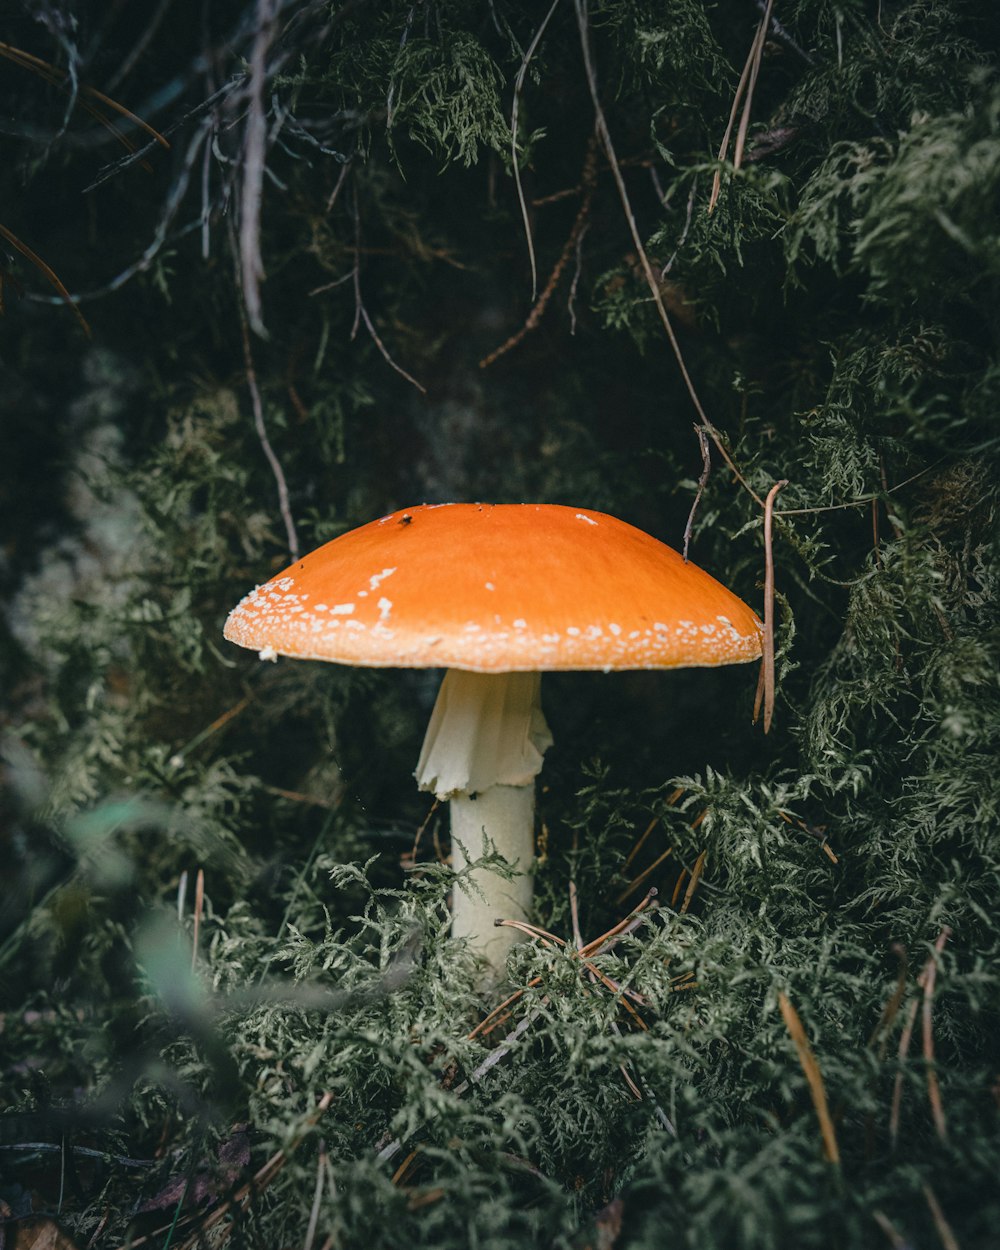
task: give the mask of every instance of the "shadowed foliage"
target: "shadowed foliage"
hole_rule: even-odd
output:
[[[1000,93],[995,12],[970,0],[777,0],[768,28],[752,0],[563,0],[551,8],[525,3],[226,0],[130,5],[44,0],[6,15],[0,61],[2,368],[0,706],[0,1241],[33,1210],[77,1246],[332,1246],[814,1248],[991,1245],[1000,1136],[1000,670],[998,504]],[[538,799],[536,918],[544,933],[514,948],[506,986],[484,999],[472,955],[448,937],[448,823],[411,781],[436,674],[261,662],[221,640],[224,617],[243,594],[313,546],[398,507],[459,499],[563,503],[610,512],[681,548],[764,614],[764,497],[781,480],[772,518],[776,695],[770,732],[751,724],[756,675],[749,669],[546,676],[542,693],[555,736]],[[717,158],[757,30],[763,39],[740,162]]]

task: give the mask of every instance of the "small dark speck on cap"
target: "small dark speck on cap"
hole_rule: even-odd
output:
[[[399,521],[399,524],[404,526],[412,523],[413,517],[409,514],[403,514]]]

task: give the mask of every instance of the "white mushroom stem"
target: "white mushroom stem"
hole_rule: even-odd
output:
[[[516,929],[495,927],[496,919],[528,919],[533,893],[532,869],[534,854],[534,780],[543,765],[543,754],[553,741],[540,706],[540,673],[530,672],[487,674],[448,669],[434,707],[416,771],[419,786],[450,802],[454,869],[459,870],[494,849],[517,873],[511,881],[492,869],[480,869],[456,881],[453,897],[453,935],[467,940],[486,960],[495,976],[501,976],[510,946],[521,936]]]

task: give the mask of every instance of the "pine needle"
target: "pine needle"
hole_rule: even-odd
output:
[[[52,269],[33,251],[6,227],[0,224],[0,235],[31,262],[57,291],[66,304],[71,308],[87,336],[91,336],[90,327],[67,289]]]
[[[826,1159],[835,1166],[839,1166],[840,1160],[839,1149],[832,1119],[829,1111],[825,1089],[820,1068],[811,1047],[798,1013],[784,992],[779,992],[778,997],[779,1006],[787,1029],[796,1047],[800,1063],[805,1074],[818,1120],[823,1141],[823,1148]]]
[[[686,913],[692,900],[703,871],[707,855],[707,850],[703,850],[699,855],[692,870],[690,879],[680,911],[682,915]]]
[[[69,76],[67,72],[41,58],[0,41],[0,54],[15,63],[35,73],[53,85],[64,85]],[[169,151],[171,145],[165,136],[125,106],[93,87],[83,85],[81,89],[83,93],[119,114],[147,133],[153,140]],[[125,136],[92,104],[84,100],[81,105],[101,124],[107,128],[130,152],[136,146]]]

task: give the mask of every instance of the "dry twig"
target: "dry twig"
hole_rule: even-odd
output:
[[[662,862],[672,854],[673,847],[668,847],[657,859],[632,880],[627,885],[615,900],[616,904],[620,904],[642,884]]]
[[[193,921],[191,970],[194,974],[197,964],[199,945],[201,921],[204,909],[204,891],[205,881],[203,868],[199,867],[196,877],[194,912]]]
[[[355,297],[355,314],[350,336],[352,343],[356,337],[360,323],[363,322],[376,346],[390,367],[423,394],[427,393],[425,387],[403,368],[395,362],[376,330],[363,300],[360,281],[361,230],[356,181],[352,186],[352,208],[355,229],[354,248],[354,265],[351,273]]]
[[[903,1076],[903,1066],[907,1057],[917,1012],[919,1007],[918,1000],[914,999],[909,1006],[900,1037],[897,1054],[898,1070],[895,1078],[890,1108],[889,1130],[891,1143],[894,1147],[897,1141],[900,1120]]]

